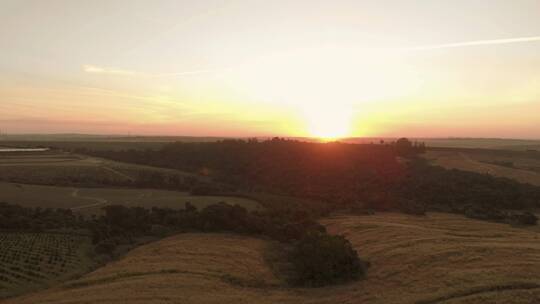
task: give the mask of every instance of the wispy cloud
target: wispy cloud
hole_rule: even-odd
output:
[[[412,51],[432,50],[441,49],[451,48],[468,47],[474,46],[493,45],[508,44],[530,42],[535,42],[540,41],[540,36],[529,36],[531,37],[526,37],[510,38],[502,39],[480,40],[470,41],[444,44],[426,45],[411,47],[400,48],[401,50]]]
[[[91,65],[83,65],[82,67],[83,71],[88,73],[103,74],[123,76],[140,77],[154,78],[169,77],[183,76],[208,73],[216,72],[218,70],[209,70],[211,69],[203,70],[197,70],[177,72],[157,74],[146,73],[138,71],[99,66]]]
[[[152,77],[169,77],[180,76],[197,74],[212,73],[218,71],[216,70],[192,70],[194,71],[189,71],[170,73],[157,74],[149,75]]]
[[[107,74],[115,75],[132,76],[142,76],[146,75],[144,73],[128,70],[113,68],[107,67],[103,67],[92,65],[83,65],[83,71],[88,72],[86,73]]]

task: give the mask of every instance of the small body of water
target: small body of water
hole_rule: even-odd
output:
[[[47,151],[50,149],[48,148],[14,148],[0,147],[0,153],[3,152],[36,152]]]

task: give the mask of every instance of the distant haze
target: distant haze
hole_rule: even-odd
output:
[[[477,137],[540,138],[540,1],[534,0],[476,0],[282,1],[159,1],[5,0],[0,2],[0,72],[0,131],[4,133],[71,133],[214,136],[310,136],[327,138],[364,136],[373,137]]]

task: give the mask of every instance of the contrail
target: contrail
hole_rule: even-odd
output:
[[[192,75],[209,73],[213,73],[228,69],[222,69],[218,70],[216,69],[198,70],[178,72],[157,74],[151,74],[143,72],[137,71],[106,67],[91,65],[83,65],[82,67],[83,71],[89,73],[114,75],[123,76],[139,77],[154,78],[171,77]]]
[[[176,72],[172,73],[156,74],[149,75],[149,77],[155,78],[164,77],[168,77],[181,76],[188,75],[199,74],[212,73],[218,71],[216,70],[195,70],[193,71]]]
[[[540,36],[533,36],[529,37],[510,38],[502,39],[482,40],[462,42],[444,44],[432,45],[427,45],[412,47],[408,47],[400,48],[400,50],[411,51],[434,50],[438,49],[453,48],[466,47],[473,46],[492,45],[507,44],[527,42],[531,42],[540,41]]]
[[[105,74],[119,75],[128,76],[139,76],[144,74],[139,72],[128,70],[118,69],[116,68],[104,67],[92,65],[83,65],[82,67],[83,71],[88,73]]]

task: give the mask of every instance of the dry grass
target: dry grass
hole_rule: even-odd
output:
[[[226,234],[185,234],[172,237],[134,250],[121,260],[110,264],[77,280],[43,292],[14,299],[5,303],[241,303],[464,303],[540,303],[540,241],[538,231],[514,228],[502,224],[483,222],[446,214],[430,214],[426,218],[387,213],[373,216],[336,216],[323,221],[331,233],[345,234],[363,257],[372,263],[366,279],[345,285],[315,289],[294,289],[286,287],[276,278],[264,261],[264,251],[270,243],[255,238]]]
[[[530,159],[522,157],[503,156],[492,155],[488,152],[483,153],[476,151],[472,152],[456,151],[429,151],[423,156],[432,162],[432,164],[438,165],[448,169],[456,169],[481,173],[486,173],[494,176],[510,178],[522,182],[540,186],[540,160],[534,159]],[[509,167],[495,164],[498,162],[511,162],[515,167]]]
[[[525,151],[531,149],[540,150],[540,140],[507,139],[485,138],[431,138],[423,139],[422,138],[418,141],[425,142],[427,146],[432,147],[455,148],[470,148],[493,149],[499,149],[519,151]]]

